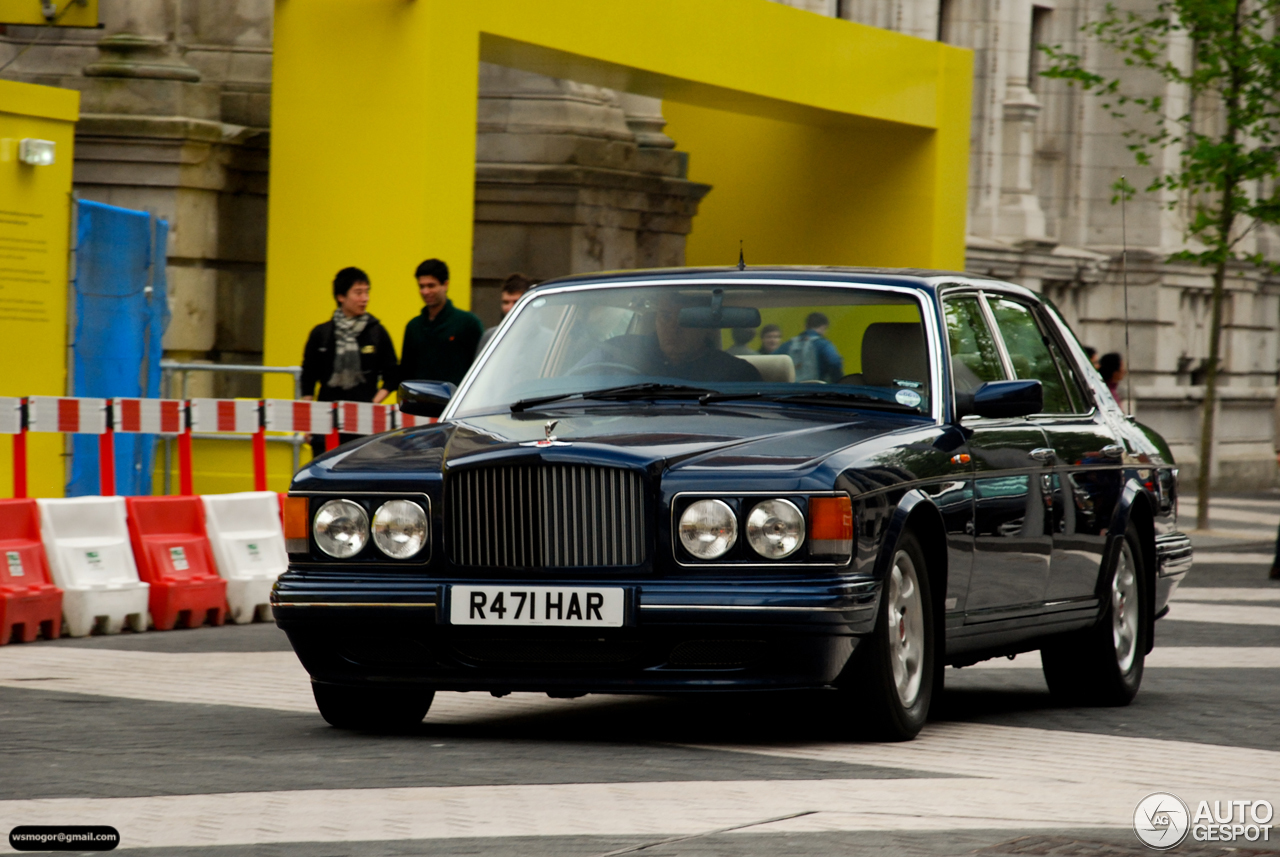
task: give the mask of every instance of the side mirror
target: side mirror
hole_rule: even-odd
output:
[[[399,410],[412,415],[438,418],[456,391],[454,383],[426,381],[405,381],[398,387]]]
[[[966,403],[957,399],[958,416],[974,415],[995,419],[1027,416],[1041,412],[1043,408],[1043,387],[1039,380],[986,381],[973,392]]]

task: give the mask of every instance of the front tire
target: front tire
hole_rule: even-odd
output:
[[[1147,642],[1147,624],[1144,620],[1146,591],[1139,537],[1134,527],[1129,525],[1108,578],[1106,607],[1098,624],[1082,633],[1073,635],[1042,649],[1042,668],[1051,693],[1063,701],[1074,704],[1115,707],[1128,705],[1136,696],[1142,680]]]
[[[911,740],[920,732],[926,721],[936,682],[936,630],[930,580],[923,552],[914,533],[906,531],[900,540],[882,590],[875,631],[856,649],[847,678],[840,687],[846,707],[865,721],[875,737],[889,741]]]
[[[332,726],[342,729],[381,732],[405,731],[414,727],[423,720],[434,698],[434,692],[411,688],[356,687],[323,683],[312,681],[313,695],[322,717]]]

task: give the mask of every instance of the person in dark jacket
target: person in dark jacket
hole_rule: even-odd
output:
[[[397,358],[393,342],[379,320],[367,311],[371,289],[368,276],[359,268],[347,267],[338,272],[333,282],[333,294],[337,306],[331,320],[313,328],[306,344],[302,366],[302,398],[307,400],[336,401],[381,402],[395,389],[399,381]],[[325,441],[324,435],[312,435],[313,454],[324,453]],[[359,435],[343,433],[339,439],[343,443],[356,439]]]
[[[429,259],[418,265],[415,275],[424,307],[419,316],[410,320],[405,328],[400,373],[401,380],[420,380],[459,383],[474,360],[484,326],[478,317],[467,311],[455,308],[448,298],[449,270],[446,263],[438,259]]]

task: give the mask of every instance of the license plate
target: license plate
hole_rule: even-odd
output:
[[[554,626],[593,627],[621,627],[624,623],[625,590],[620,588],[582,587],[455,586],[450,591],[450,622],[455,625]]]

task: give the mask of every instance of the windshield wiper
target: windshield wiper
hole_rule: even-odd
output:
[[[708,395],[714,395],[714,391],[704,388],[678,384],[648,382],[605,388],[583,392],[558,394],[518,400],[509,407],[512,412],[517,412],[551,402],[592,399],[604,399],[623,400],[665,397],[682,398],[704,397]]]
[[[757,399],[769,401],[783,401],[805,403],[813,402],[826,403],[836,400],[843,401],[855,401],[860,405],[908,413],[920,413],[920,409],[854,391],[817,388],[809,391],[788,393],[750,392],[740,392],[710,393],[701,397],[699,401],[702,404],[748,399]]]

